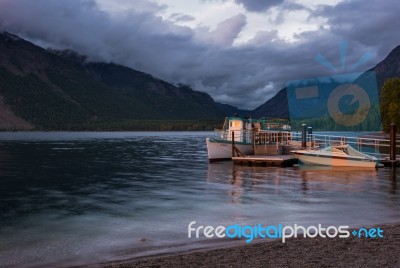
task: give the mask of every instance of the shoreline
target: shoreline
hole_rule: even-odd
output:
[[[381,227],[384,231],[384,238],[355,238],[351,236],[345,239],[337,238],[290,238],[284,244],[279,240],[261,240],[247,244],[232,244],[215,248],[207,248],[190,250],[183,252],[161,254],[100,263],[77,266],[89,268],[100,267],[214,267],[218,266],[231,267],[350,267],[400,267],[400,223],[395,224],[387,224],[374,227]]]

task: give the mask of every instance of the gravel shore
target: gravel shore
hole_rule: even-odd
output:
[[[350,237],[345,239],[333,238],[303,238],[289,239],[284,245],[281,241],[259,242],[227,248],[199,250],[188,252],[168,255],[140,258],[114,262],[91,265],[85,267],[400,267],[400,225],[385,225],[380,227],[384,230],[384,238],[358,238]]]

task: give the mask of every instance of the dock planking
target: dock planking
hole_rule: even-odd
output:
[[[245,165],[266,166],[287,167],[293,166],[295,163],[296,165],[298,160],[291,155],[253,155],[249,156],[240,156],[232,157],[234,164]]]

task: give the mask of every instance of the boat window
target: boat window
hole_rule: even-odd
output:
[[[233,120],[231,121],[230,122],[230,127],[242,127],[241,122],[242,121],[237,120]]]

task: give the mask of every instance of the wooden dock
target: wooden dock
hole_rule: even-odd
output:
[[[291,155],[252,155],[250,156],[240,156],[232,157],[234,164],[243,165],[248,165],[253,166],[251,165],[260,166],[268,166],[285,167],[289,167],[295,165],[293,164],[297,164],[298,160]]]
[[[362,137],[353,137],[313,134],[307,129],[304,123],[302,133],[293,133],[287,135],[280,133],[271,133],[263,132],[256,135],[253,132],[253,150],[254,155],[244,155],[235,144],[235,134],[233,130],[231,136],[232,150],[232,159],[234,164],[245,165],[273,166],[288,167],[298,163],[298,160],[289,154],[294,148],[318,148],[330,146],[337,144],[339,145],[350,144],[359,151],[368,154],[376,155],[380,155],[379,163],[383,164],[383,166],[394,168],[400,166],[400,161],[396,156],[400,148],[400,141],[397,140],[395,124],[391,124],[390,131],[389,140],[385,139],[374,139]],[[368,152],[363,152],[362,148],[368,149]],[[375,154],[371,150],[375,149]]]

